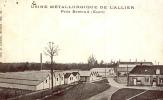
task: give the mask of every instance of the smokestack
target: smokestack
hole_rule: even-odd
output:
[[[40,68],[42,71],[42,53],[40,53]]]

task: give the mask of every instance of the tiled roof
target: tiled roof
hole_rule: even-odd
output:
[[[47,78],[50,74],[48,72],[42,71],[27,71],[23,72],[12,72],[4,73],[0,73],[0,83],[4,83],[15,84],[28,85],[33,86],[37,85]]]
[[[144,65],[138,65],[129,73],[132,74],[139,74],[152,75],[156,75],[156,71],[157,69],[160,70],[160,74],[163,75],[163,65],[154,65],[150,66]]]

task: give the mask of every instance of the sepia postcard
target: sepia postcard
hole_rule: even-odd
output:
[[[163,12],[163,0],[0,0],[0,100],[163,100]]]

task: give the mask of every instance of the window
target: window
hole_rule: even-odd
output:
[[[57,80],[58,82],[58,77]]]
[[[47,79],[46,82],[47,84]]]
[[[160,74],[160,69],[156,69],[156,73],[157,75]]]
[[[145,77],[145,82],[149,82],[149,77]]]
[[[160,78],[160,84],[163,84],[163,78]]]

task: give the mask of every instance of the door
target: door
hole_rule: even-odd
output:
[[[133,81],[134,85],[137,85],[137,79],[134,78]]]

